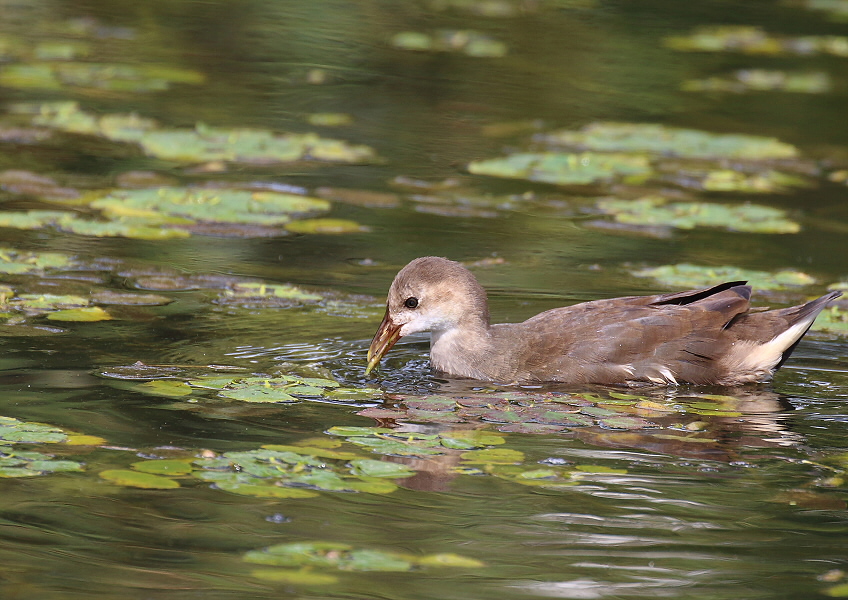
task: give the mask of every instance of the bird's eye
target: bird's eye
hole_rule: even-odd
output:
[[[413,309],[417,307],[418,305],[418,299],[414,297],[408,297],[404,302],[404,306],[408,308]]]

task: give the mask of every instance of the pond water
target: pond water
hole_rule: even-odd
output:
[[[834,302],[772,383],[742,388],[517,388],[437,378],[428,370],[426,337],[403,338],[369,379],[364,374],[368,344],[382,317],[385,293],[396,271],[417,255],[445,256],[467,263],[489,292],[493,321],[519,321],[546,309],[596,298],[655,293],[750,278],[757,306],[788,306],[848,285],[848,5],[845,0],[742,3],[578,0],[426,0],[403,2],[164,2],[0,0],[0,550],[2,599],[468,598],[803,598],[848,596],[848,340],[848,303]]]

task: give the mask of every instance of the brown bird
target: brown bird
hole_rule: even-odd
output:
[[[740,281],[723,283],[710,288],[651,296],[636,296],[598,300],[546,311],[518,324],[490,324],[486,292],[471,273],[459,263],[437,256],[414,259],[397,274],[389,290],[385,316],[370,346],[366,376],[401,336],[424,331],[431,331],[430,361],[435,370],[448,375],[504,383],[560,382],[574,384],[676,385],[684,383],[730,385],[766,381],[784,363],[822,309],[842,292],[832,292],[806,304],[778,310],[750,309],[751,287]]]

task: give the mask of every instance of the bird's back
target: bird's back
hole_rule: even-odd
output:
[[[524,349],[513,354],[521,360],[511,364],[515,381],[559,381],[571,383],[670,384],[683,383],[728,385],[768,379],[776,368],[780,366],[826,304],[840,293],[835,292],[801,306],[771,311],[750,311],[751,288],[742,282],[730,282],[710,288],[665,295],[628,297],[594,301],[544,312],[522,323],[492,326],[495,345]]]

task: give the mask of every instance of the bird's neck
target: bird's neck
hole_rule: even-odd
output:
[[[431,332],[431,345],[430,358],[432,366],[437,370],[464,377],[483,379],[487,378],[486,357],[491,355],[494,348],[489,326],[481,320],[468,323],[463,325]]]

